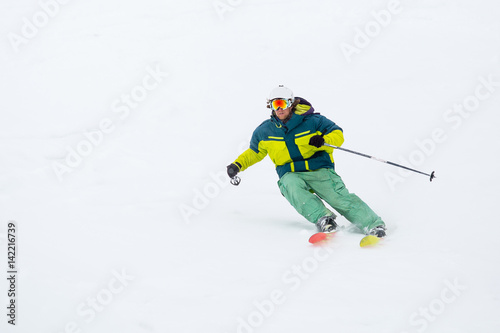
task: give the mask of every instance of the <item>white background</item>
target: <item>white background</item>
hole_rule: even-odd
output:
[[[54,1],[0,0],[0,249],[3,275],[7,270],[6,230],[9,219],[19,223],[17,326],[7,325],[7,281],[0,282],[1,332],[357,332],[499,332],[500,322],[498,186],[500,126],[500,6],[497,1],[431,0],[392,2],[399,9],[391,14],[389,1],[367,0],[178,1],[162,0]],[[345,147],[429,172],[436,169],[437,180],[430,183],[426,176],[400,173],[395,167],[343,152],[335,152],[336,169],[348,187],[368,203],[386,221],[389,235],[378,248],[362,249],[357,245],[362,235],[351,229],[344,218],[337,219],[345,228],[324,248],[315,248],[306,241],[316,228],[295,212],[278,191],[275,169],[268,158],[241,174],[242,183],[236,188],[225,179],[225,169],[248,145],[252,131],[270,115],[264,102],[271,88],[284,83],[344,129]],[[95,136],[91,146],[85,133],[95,133],[106,119],[113,129]],[[129,108],[121,98],[134,93],[138,101]],[[68,167],[68,160],[79,148],[84,153]],[[156,85],[149,77],[151,70],[162,74]],[[120,285],[115,276],[124,272],[129,279]],[[357,53],[345,54],[347,43]],[[457,113],[463,103],[471,110]],[[487,90],[483,80],[495,82]],[[145,79],[151,90],[141,88]],[[439,140],[430,141],[437,130]],[[272,295],[281,295],[276,303]]]

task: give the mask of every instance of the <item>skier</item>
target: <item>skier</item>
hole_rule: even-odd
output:
[[[315,112],[311,104],[301,97],[295,97],[292,91],[281,84],[272,90],[267,101],[267,107],[271,109],[271,117],[260,125],[253,133],[249,148],[227,167],[228,176],[232,179],[241,171],[260,161],[268,154],[275,165],[279,178],[278,184],[282,194],[298,212],[309,221],[315,224],[319,232],[334,232],[337,228],[336,215],[324,205],[323,200],[366,234],[382,238],[386,236],[385,224],[380,217],[376,215],[372,209],[356,195],[348,191],[339,175],[334,171],[333,148],[323,145],[325,143],[341,147],[344,140],[342,129],[329,119]]]

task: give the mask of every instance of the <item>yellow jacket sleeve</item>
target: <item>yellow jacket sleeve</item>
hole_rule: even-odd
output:
[[[343,132],[340,130],[335,130],[329,133],[324,136],[325,142],[325,143],[336,146],[340,147],[343,144],[344,140]]]
[[[240,169],[240,171],[243,171],[254,164],[261,161],[267,154],[267,151],[264,150],[259,147],[259,153],[257,153],[253,150],[250,148],[248,149],[239,156],[234,162]]]

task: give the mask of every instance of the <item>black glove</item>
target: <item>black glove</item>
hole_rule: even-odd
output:
[[[235,177],[240,170],[241,165],[238,166],[239,163],[235,162],[238,164],[233,163],[227,166],[227,173],[230,178],[231,178]]]
[[[324,139],[323,135],[316,135],[312,137],[311,136],[309,143],[309,145],[315,146],[316,148],[320,148],[325,143],[325,139]]]

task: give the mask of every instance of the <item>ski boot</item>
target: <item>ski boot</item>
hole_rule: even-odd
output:
[[[317,227],[319,232],[328,233],[335,232],[338,226],[336,222],[335,221],[335,216],[331,215],[332,216],[325,216],[320,218],[316,224]]]
[[[384,238],[386,235],[386,228],[384,225],[380,225],[373,228],[369,231],[368,235],[372,235],[377,237],[380,238]]]

